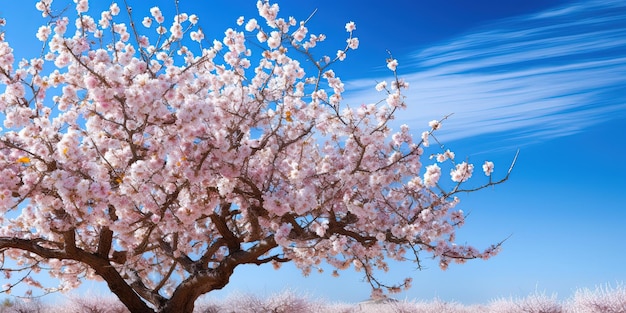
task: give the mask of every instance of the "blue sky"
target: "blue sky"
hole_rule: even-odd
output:
[[[502,297],[523,296],[536,291],[567,297],[577,289],[625,282],[626,236],[626,87],[626,4],[623,0],[553,1],[493,1],[395,1],[391,4],[380,1],[325,1],[280,1],[282,15],[305,19],[317,8],[309,27],[313,33],[325,33],[329,38],[322,48],[332,53],[345,44],[345,22],[356,22],[360,47],[334,69],[347,85],[346,101],[357,104],[380,100],[373,87],[377,81],[389,79],[385,63],[388,49],[400,61],[399,74],[412,84],[407,94],[408,109],[397,118],[395,125],[409,124],[419,135],[430,120],[454,113],[437,136],[448,148],[479,163],[487,158],[496,162],[496,173],[504,174],[518,148],[520,154],[511,178],[505,184],[461,197],[461,209],[471,213],[457,240],[485,247],[510,236],[499,255],[487,261],[477,260],[442,271],[433,263],[426,263],[427,269],[418,272],[411,263],[396,264],[384,278],[393,283],[408,275],[414,278],[413,289],[396,297],[479,303]],[[278,271],[265,267],[248,266],[238,269],[226,288],[208,297],[221,297],[238,291],[263,295],[287,289],[334,301],[356,302],[368,298],[369,288],[359,273],[345,272],[338,278],[314,273],[305,278],[289,264]],[[237,16],[256,17],[255,1],[202,1],[180,0],[180,11],[198,14],[207,37],[221,39],[224,29],[235,26]],[[20,56],[35,56],[40,48],[34,37],[40,19],[33,2],[0,0],[0,16],[7,18],[6,36]],[[149,4],[133,9],[136,19],[148,14]],[[154,1],[166,12],[171,12],[173,1]],[[101,285],[88,283],[81,290],[102,290]]]

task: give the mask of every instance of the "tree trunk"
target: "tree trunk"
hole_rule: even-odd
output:
[[[109,288],[128,309],[131,313],[155,313],[135,292],[124,280],[116,270],[110,265],[107,267],[93,267],[98,275],[102,277],[106,281]]]
[[[235,267],[239,264],[231,260],[221,264],[218,268],[195,273],[193,276],[188,278],[179,285],[174,292],[171,297],[158,312],[161,313],[192,313],[194,309],[196,300],[202,295],[212,291],[221,289],[227,285],[231,276],[234,272]]]
[[[182,298],[173,299],[167,302],[165,306],[157,312],[162,313],[192,313],[194,309],[195,305],[195,301],[198,297],[193,297],[189,295],[188,297]],[[175,299],[177,301],[171,301]]]

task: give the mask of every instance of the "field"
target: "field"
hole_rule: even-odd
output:
[[[567,300],[559,301],[556,296],[550,296],[538,293],[522,298],[497,299],[482,305],[464,305],[452,302],[444,302],[436,299],[431,301],[401,301],[390,299],[376,301],[372,300],[354,304],[344,303],[330,303],[312,299],[286,291],[266,298],[262,298],[246,294],[240,294],[232,295],[222,301],[216,302],[197,302],[195,313],[361,313],[481,313],[485,312],[502,313],[516,313],[520,312],[539,313],[626,313],[626,286],[619,285],[614,288],[608,287],[598,288],[594,290],[584,289],[579,290]],[[14,300],[6,299],[0,305],[0,313],[124,313],[128,312],[121,303],[114,298],[108,297],[70,297],[63,303],[54,304],[39,300]]]

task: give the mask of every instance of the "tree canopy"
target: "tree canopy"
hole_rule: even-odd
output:
[[[410,260],[419,263],[424,254],[437,258],[444,270],[449,263],[491,257],[499,251],[499,243],[482,250],[455,242],[455,231],[464,224],[465,213],[455,207],[458,193],[475,191],[505,181],[511,169],[500,180],[491,180],[494,164],[486,161],[481,168],[488,177],[479,185],[465,186],[475,167],[467,161],[458,161],[452,151],[443,149],[434,136],[444,120],[434,121],[416,139],[407,125],[395,130],[388,124],[407,104],[401,92],[409,85],[396,74],[398,63],[392,56],[385,63],[395,78],[374,85],[381,97],[365,104],[345,103],[343,82],[331,68],[359,45],[354,22],[346,23],[346,45],[333,56],[316,57],[313,50],[326,36],[310,34],[306,21],[278,17],[279,5],[258,1],[259,20],[240,18],[236,27],[226,30],[221,40],[208,41],[204,36],[198,16],[180,12],[168,20],[156,6],[142,19],[136,19],[129,5],[112,4],[108,10],[90,15],[87,0],[78,0],[68,11],[53,10],[51,0],[36,3],[45,19],[36,36],[43,44],[41,55],[16,61],[10,43],[0,39],[0,109],[3,122],[0,138],[0,213],[14,212],[13,217],[0,217],[0,267],[10,282],[1,288],[8,293],[20,282],[51,291],[75,289],[83,279],[101,278],[132,312],[191,312],[198,296],[226,286],[237,265],[292,262],[306,274],[324,262],[338,271],[353,268],[363,273],[376,295],[409,287],[411,280],[388,286],[376,278],[375,271],[388,269],[387,260]],[[59,286],[45,287],[30,274],[44,270],[60,280]],[[429,159],[423,150],[437,142]],[[448,167],[451,176],[443,182]]]

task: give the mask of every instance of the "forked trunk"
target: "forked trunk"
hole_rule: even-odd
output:
[[[186,301],[168,301],[166,305],[159,311],[157,312],[162,313],[192,313],[194,309],[196,299],[195,298],[193,299],[189,299]]]
[[[196,301],[198,297],[189,292],[187,292],[171,299],[164,303],[161,308],[153,309],[148,306],[145,302],[139,305],[133,301],[132,296],[130,297],[124,294],[117,294],[118,299],[122,302],[131,313],[192,313],[194,309]]]

